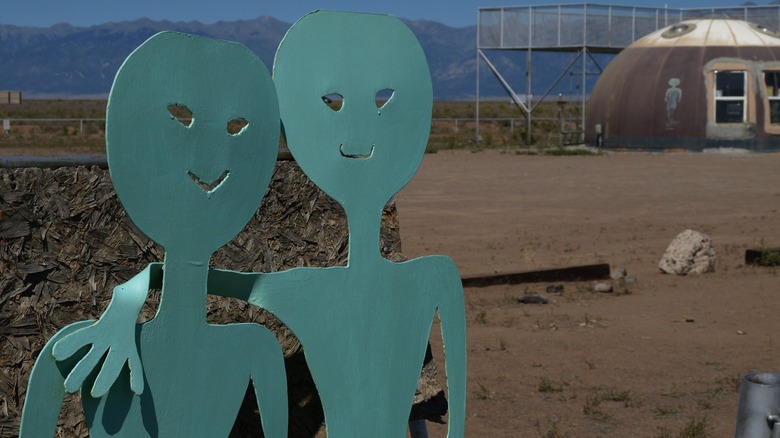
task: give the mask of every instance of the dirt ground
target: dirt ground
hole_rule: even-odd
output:
[[[404,254],[412,257],[437,253],[452,256],[464,275],[525,270],[604,262],[627,269],[637,281],[624,284],[613,280],[614,293],[595,293],[592,282],[563,283],[563,294],[546,293],[552,282],[465,289],[468,353],[467,437],[621,437],[734,436],[740,375],[747,373],[780,371],[780,340],[774,341],[780,310],[780,269],[744,266],[744,252],[747,248],[780,246],[780,154],[723,155],[709,154],[648,154],[640,153],[565,157],[529,156],[497,151],[427,154],[417,176],[400,194],[398,204]],[[712,237],[718,257],[717,272],[696,276],[661,275],[657,264],[670,241],[685,228],[701,231]],[[543,294],[550,299],[547,305],[519,304],[516,298],[530,292]],[[429,423],[430,436],[446,436],[446,427]]]
[[[614,293],[593,293],[593,282],[540,283],[465,289],[468,338],[468,391],[466,432],[468,437],[713,437],[734,436],[740,376],[746,373],[780,371],[780,342],[773,339],[780,310],[780,269],[744,266],[744,250],[761,246],[780,247],[780,154],[743,155],[626,153],[597,156],[530,156],[498,151],[454,151],[426,155],[416,178],[399,194],[398,205],[404,254],[410,257],[442,253],[453,257],[463,275],[518,271],[605,262],[625,269],[637,279],[633,282],[612,281]],[[707,233],[713,240],[718,257],[717,272],[698,276],[672,276],[659,273],[658,261],[673,237],[687,228]],[[516,299],[529,292],[548,296],[549,305],[519,304]],[[427,424],[431,438],[446,436],[446,425]],[[547,286],[563,284],[563,293],[547,293]],[[440,339],[433,337],[437,358],[442,358]]]

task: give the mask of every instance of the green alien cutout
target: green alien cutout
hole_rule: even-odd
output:
[[[382,257],[379,245],[380,226],[383,206],[412,178],[422,160],[430,129],[432,102],[431,79],[424,53],[413,33],[399,20],[391,16],[321,11],[304,16],[287,32],[276,53],[273,72],[288,147],[306,175],[344,208],[348,220],[349,236],[348,267],[304,268],[258,277],[248,301],[269,310],[287,324],[300,340],[323,405],[328,437],[380,436],[403,437],[434,316],[438,311],[444,340],[450,406],[449,437],[463,437],[466,371],[464,302],[460,276],[451,258],[432,255],[397,264]],[[337,112],[323,102],[323,96],[336,94],[344,98]],[[391,94],[386,102],[377,101],[378,92]]]
[[[283,321],[299,339],[323,404],[328,437],[404,436],[434,317],[439,314],[444,342],[450,412],[448,437],[463,437],[465,423],[466,354],[464,297],[460,277],[453,261],[445,256],[427,256],[396,264],[382,257],[379,246],[382,207],[413,177],[422,159],[430,130],[433,86],[424,53],[411,31],[397,18],[381,15],[318,11],[301,18],[287,33],[276,54],[273,77],[279,100],[279,111],[289,149],[307,176],[343,206],[348,220],[349,246],[348,266],[323,268],[302,267],[274,273],[245,273],[211,270],[208,277],[208,293],[239,298],[266,309]],[[130,325],[146,297],[147,287],[139,287],[118,292],[103,318],[118,328]],[[341,109],[333,110],[322,97],[339,94],[343,99]],[[109,382],[117,377],[116,363],[99,366]],[[111,339],[132,355],[131,338]],[[88,343],[83,339],[65,340],[72,352]],[[377,93],[391,96],[378,104]],[[67,379],[81,382],[80,374]]]
[[[165,263],[152,265],[130,281],[117,287],[108,310],[100,320],[79,322],[63,328],[43,348],[32,371],[22,417],[22,437],[53,437],[64,393],[82,390],[82,402],[91,436],[216,437],[229,435],[250,380],[254,387],[266,436],[287,436],[287,404],[286,377],[281,349],[275,335],[258,324],[211,325],[206,322],[206,294],[211,254],[235,236],[256,211],[273,172],[279,131],[278,103],[269,71],[253,53],[240,44],[166,31],[152,37],[130,55],[118,72],[109,98],[106,127],[108,163],[117,195],[136,227],[165,248]],[[134,320],[150,287],[161,284],[162,298],[155,318],[137,326]],[[186,107],[192,114],[191,120],[180,120],[169,112],[172,106]]]

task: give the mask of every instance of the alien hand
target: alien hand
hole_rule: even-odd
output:
[[[102,358],[107,356],[90,392],[92,397],[99,398],[106,394],[118,377],[127,361],[130,372],[130,387],[133,392],[140,395],[144,390],[143,371],[136,343],[136,320],[146,298],[153,277],[158,277],[161,272],[160,264],[153,264],[124,284],[115,287],[111,301],[107,309],[98,321],[67,336],[57,342],[53,347],[52,354],[57,361],[65,360],[87,345],[91,345],[90,349],[69,373],[65,380],[65,389],[69,394],[78,391],[83,385],[85,380],[95,369]]]

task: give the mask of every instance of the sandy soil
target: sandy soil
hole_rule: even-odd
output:
[[[563,283],[563,294],[546,293],[547,283],[465,289],[468,332],[468,375],[467,436],[474,437],[676,437],[688,426],[700,424],[714,437],[733,436],[737,410],[739,376],[750,371],[780,371],[774,336],[780,311],[780,269],[744,266],[744,250],[762,245],[780,247],[780,155],[641,154],[565,157],[526,156],[497,151],[473,153],[464,151],[427,155],[415,179],[402,191],[398,202],[404,253],[410,257],[436,253],[451,255],[464,275],[605,262],[626,268],[638,281],[624,285],[614,282],[615,293],[594,293],[590,282]],[[657,266],[664,249],[678,233],[690,227],[712,237],[718,256],[717,272],[698,276],[661,275]],[[528,292],[542,293],[551,300],[547,305],[519,305],[516,298]],[[446,426],[429,425],[430,436],[445,436]]]
[[[702,424],[712,437],[733,436],[738,402],[738,381],[744,373],[780,371],[779,353],[773,337],[780,312],[780,269],[744,266],[744,249],[761,246],[780,246],[780,155],[644,154],[640,153],[568,157],[527,156],[498,151],[457,151],[426,155],[418,174],[398,198],[404,254],[411,257],[433,254],[451,255],[464,275],[560,267],[601,262],[626,269],[638,279],[633,283],[613,282],[615,293],[594,293],[591,282],[563,283],[563,294],[546,293],[547,283],[465,289],[469,366],[468,376],[467,437],[677,437],[690,424]],[[656,265],[673,236],[690,227],[712,237],[718,256],[717,273],[682,277],[660,274]],[[542,293],[551,300],[548,305],[523,305],[515,299],[527,293]],[[428,423],[431,437],[446,436],[446,426]],[[441,359],[441,340],[432,339]]]

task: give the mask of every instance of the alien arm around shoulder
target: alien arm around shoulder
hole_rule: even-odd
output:
[[[54,343],[51,353],[58,362],[64,361],[86,346],[91,345],[90,351],[71,369],[65,381],[65,390],[70,393],[78,391],[86,379],[98,365],[102,357],[108,353],[91,391],[92,397],[100,397],[106,394],[118,377],[126,362],[129,366],[132,392],[141,394],[144,388],[142,368],[135,337],[135,325],[150,288],[160,288],[162,279],[162,263],[152,263],[130,280],[114,288],[112,298],[107,309],[98,321],[65,336]]]
[[[135,394],[141,394],[144,388],[142,366],[138,354],[135,336],[135,324],[148,295],[149,289],[160,289],[162,285],[163,271],[163,263],[151,263],[147,268],[125,283],[115,288],[109,306],[98,321],[65,336],[54,344],[52,354],[58,362],[65,361],[85,346],[92,345],[91,350],[72,368],[65,381],[65,389],[69,394],[79,390],[88,376],[97,367],[105,352],[109,352],[91,391],[93,398],[105,395],[118,377],[125,363],[130,366],[131,376],[131,388]],[[210,269],[207,289],[209,294],[240,299],[248,302],[260,277],[267,274],[257,273],[242,273],[226,270]]]

